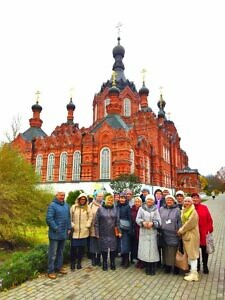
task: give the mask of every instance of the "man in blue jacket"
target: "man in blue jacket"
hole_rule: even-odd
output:
[[[55,197],[51,203],[48,208],[46,217],[46,221],[49,227],[48,235],[49,239],[48,263],[48,277],[51,279],[56,279],[57,277],[56,273],[66,274],[67,273],[63,266],[63,252],[66,240],[71,229],[70,212],[69,206],[64,200],[65,196],[65,192],[57,192]]]

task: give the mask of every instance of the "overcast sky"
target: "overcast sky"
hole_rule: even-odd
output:
[[[124,65],[126,78],[135,83],[137,90],[141,89],[142,81],[141,69],[146,68],[146,86],[150,89],[149,106],[158,114],[159,87],[163,86],[163,96],[166,102],[165,112],[170,113],[170,118],[176,125],[181,141],[181,147],[189,155],[189,167],[198,169],[202,175],[214,174],[225,164],[224,153],[225,142],[224,133],[225,67],[225,54],[224,31],[225,26],[224,9],[224,1],[191,0],[187,1],[177,0],[148,0],[130,1],[84,0],[80,1],[70,0],[55,1],[45,0],[9,0],[0,2],[0,35],[1,39],[0,56],[0,94],[1,100],[0,141],[5,141],[5,131],[9,132],[14,118],[21,117],[21,133],[29,128],[29,120],[32,116],[31,106],[36,102],[35,92],[39,89],[41,93],[39,103],[43,109],[41,115],[43,122],[42,128],[47,134],[51,134],[55,127],[66,121],[67,117],[66,105],[69,101],[71,88],[73,91],[73,101],[76,106],[74,121],[81,127],[89,127],[92,122],[92,103],[95,93],[99,92],[102,84],[110,78],[114,61],[111,51],[117,43],[117,31],[116,26],[120,21],[123,25],[120,32],[121,44],[125,49]]]

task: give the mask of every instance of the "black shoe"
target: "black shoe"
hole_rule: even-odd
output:
[[[150,273],[149,271],[150,274],[148,275],[155,275],[156,274],[155,271],[155,264],[154,263],[150,263],[150,268],[149,266]]]
[[[81,263],[78,263],[77,265],[77,269],[82,269]]]
[[[75,263],[72,263],[71,266],[71,271],[74,272],[75,270]]]
[[[169,274],[171,271],[171,266],[165,265],[164,272],[164,273]]]
[[[107,263],[103,262],[103,269],[102,267],[103,271],[104,271],[108,270],[108,266]]]
[[[97,254],[96,263],[96,265],[101,266],[101,255],[99,254]]]
[[[116,270],[115,263],[111,263],[110,266],[111,270]]]
[[[91,262],[92,262],[92,266],[96,266],[96,258],[94,257],[92,257]]]
[[[174,275],[178,275],[180,272],[179,268],[175,266],[173,272]]]
[[[203,272],[204,274],[208,274],[209,272],[209,270],[207,266],[203,266]]]

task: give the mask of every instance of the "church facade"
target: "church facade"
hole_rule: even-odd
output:
[[[137,91],[135,84],[125,78],[123,59],[125,52],[124,47],[120,45],[120,37],[118,37],[118,43],[113,49],[113,56],[115,61],[113,65],[113,74],[110,79],[103,83],[99,92],[93,98],[93,123],[87,128],[81,127],[74,121],[75,106],[72,97],[65,108],[66,122],[56,127],[49,136],[42,129],[41,113],[42,109],[38,101],[32,106],[33,116],[29,121],[31,125],[24,133],[20,133],[12,143],[15,147],[19,148],[29,162],[34,166],[42,184],[79,183],[106,183],[122,174],[136,174],[143,185],[154,187],[166,187],[172,190],[181,189],[188,193],[200,190],[199,174],[197,169],[191,169],[188,165],[188,157],[186,153],[180,146],[180,138],[174,123],[166,118],[165,108],[166,104],[161,93],[157,104],[158,112],[154,113],[148,103],[149,90],[145,85],[144,78],[142,87]]]

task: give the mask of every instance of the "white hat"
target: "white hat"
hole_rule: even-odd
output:
[[[155,199],[154,195],[150,194],[147,194],[145,198],[145,202],[147,199],[155,200]]]
[[[169,196],[168,194],[165,198],[165,200],[170,199],[171,199],[175,202],[173,203],[177,203],[177,201],[174,196],[173,196],[169,194]]]
[[[180,190],[176,192],[176,197],[178,195],[182,195],[184,198],[185,195],[183,191],[181,190]]]

